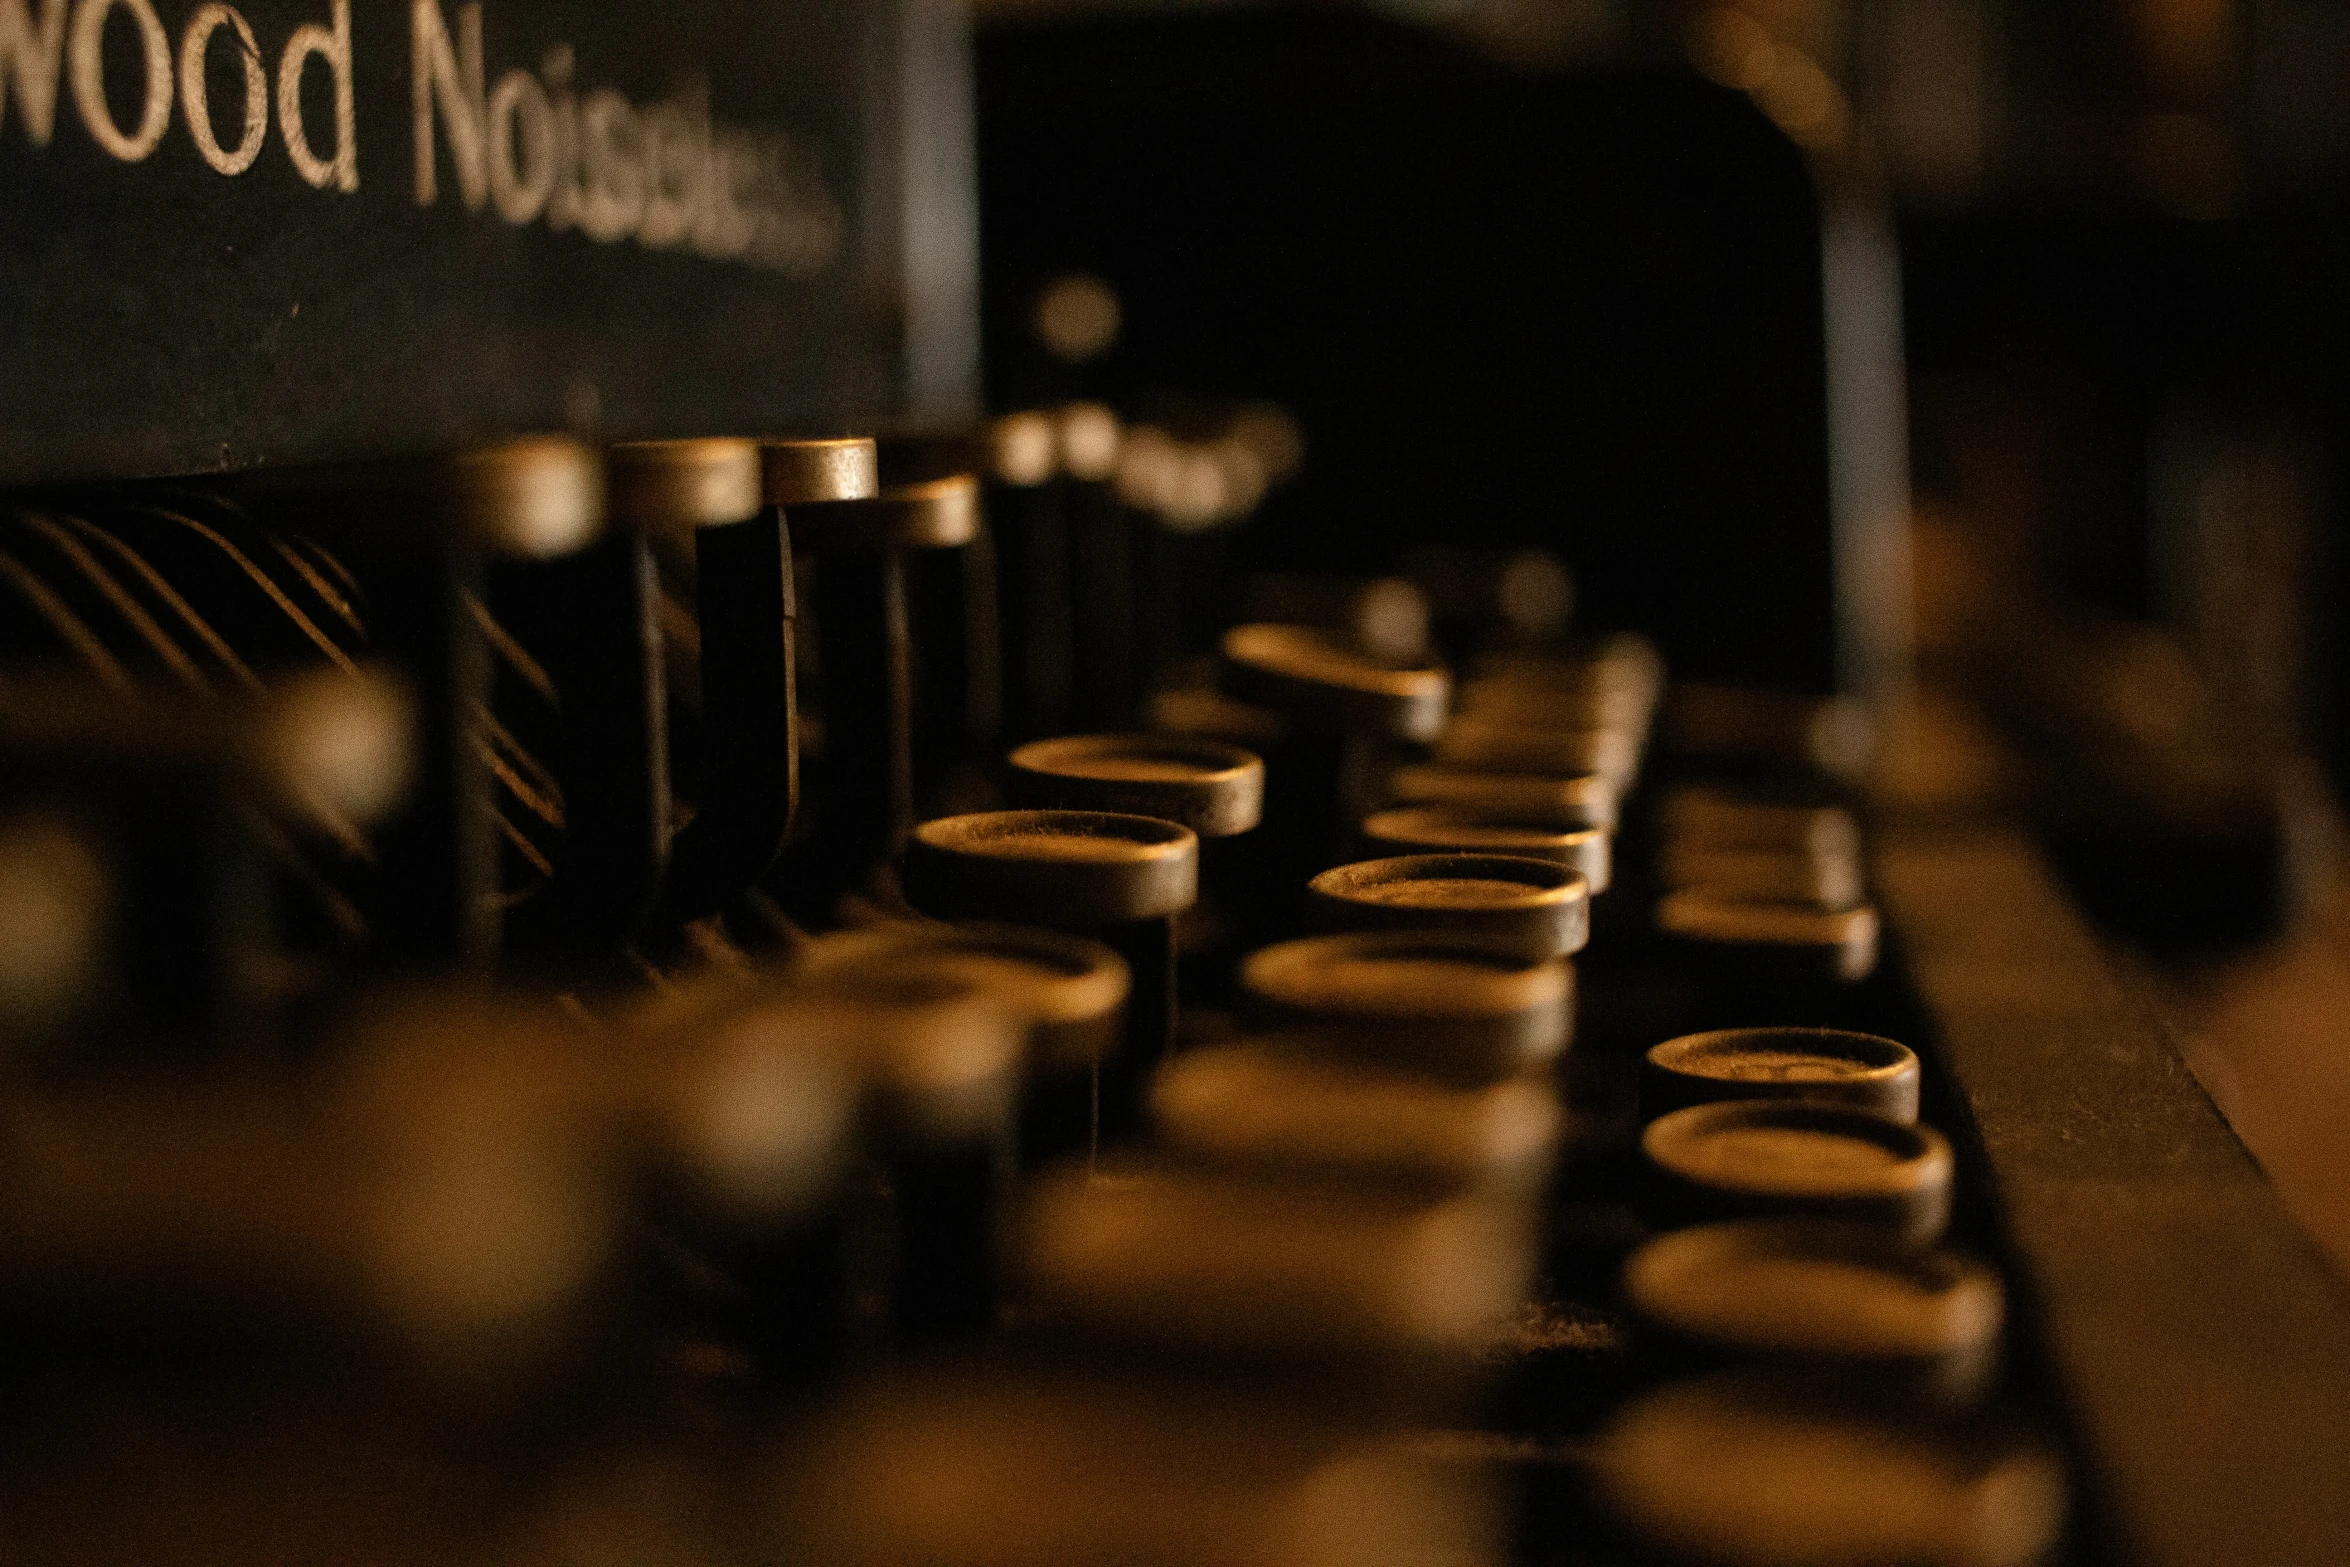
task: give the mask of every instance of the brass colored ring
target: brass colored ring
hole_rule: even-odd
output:
[[[1451,690],[1450,673],[1439,667],[1391,668],[1353,650],[1333,636],[1305,627],[1254,623],[1229,629],[1221,641],[1220,679],[1229,693],[1241,700],[1275,709],[1303,727],[1365,731],[1391,739],[1433,740],[1443,727]]]
[[[1851,1105],[1907,1123],[1917,1120],[1921,1076],[1918,1058],[1905,1044],[1878,1036],[1821,1028],[1757,1027],[1692,1034],[1661,1042],[1646,1053],[1641,1070],[1640,1103],[1644,1120],[1696,1104],[1738,1099],[1794,1099]]]
[[[967,544],[977,535],[979,523],[979,484],[973,475],[959,476],[888,489],[869,499],[808,502],[786,508],[795,547],[820,552],[956,548]]]
[[[1568,956],[1584,947],[1589,935],[1589,890],[1581,875],[1554,862],[1494,855],[1434,854],[1387,858],[1340,866],[1316,876],[1308,886],[1316,914],[1326,926],[1359,930],[1417,930],[1452,932],[1492,941],[1537,961]]]
[[[1057,929],[1094,929],[1173,915],[1197,901],[1198,837],[1186,827],[1160,820],[1129,815],[1072,811],[1000,811],[937,819],[917,826],[904,854],[903,880],[914,906],[939,917],[1040,924]]]
[[[1205,837],[1229,837],[1252,830],[1261,820],[1265,770],[1258,756],[1241,748],[1198,737],[1158,735],[1086,735],[1040,740],[1016,749],[1010,754],[1011,786],[1020,803],[1047,808],[1098,810],[1174,821]]]
[[[1541,823],[1559,827],[1613,829],[1617,820],[1618,792],[1610,780],[1597,774],[1565,775],[1484,772],[1436,765],[1419,765],[1398,769],[1391,782],[1395,797],[1409,803],[1431,805],[1489,820]]]
[[[1593,897],[1607,890],[1612,876],[1611,833],[1599,828],[1562,828],[1530,823],[1491,822],[1437,807],[1398,807],[1373,814],[1363,823],[1363,836],[1376,852],[1442,852],[1488,854],[1548,860],[1583,874]]]
[[[1945,1251],[1905,1255],[1866,1229],[1815,1221],[1765,1219],[1691,1227],[1658,1237],[1634,1252],[1623,1270],[1624,1293],[1638,1320],[1673,1348],[1688,1346],[1706,1355],[1846,1373],[1852,1389],[1961,1408],[1980,1400],[1995,1366],[2004,1308],[2001,1284],[1988,1267]]]
[[[1951,1147],[1936,1131],[1861,1109],[1795,1100],[1735,1100],[1692,1106],[1652,1120],[1641,1136],[1641,1148],[1651,1177],[1647,1203],[1654,1221],[1667,1227],[1736,1218],[1805,1216],[1870,1226],[1903,1245],[1927,1246],[1939,1238],[1948,1220],[1953,1170]]]
[[[812,943],[795,966],[795,972],[820,981],[834,975],[908,973],[940,976],[969,985],[1028,1024],[1032,1066],[1089,1066],[1114,1046],[1130,980],[1123,958],[1098,942],[1049,930],[1010,925],[905,923],[825,936]]]
[[[443,506],[498,553],[529,559],[547,559],[570,553],[592,541],[601,530],[606,514],[605,468],[594,451],[573,439],[552,436],[522,438],[460,453],[427,469],[422,479],[427,501]]]
[[[761,454],[757,443],[746,439],[712,438],[618,443],[607,453],[611,513],[615,521],[645,532],[667,532],[742,522],[756,515],[764,505]]]
[[[1490,1083],[1548,1067],[1566,1047],[1572,1028],[1572,972],[1559,960],[1530,963],[1518,952],[1464,936],[1414,932],[1357,932],[1285,942],[1259,950],[1244,960],[1239,977],[1245,1011],[1257,1025],[1289,1031],[1337,1058],[1376,1062],[1459,1083]]]
[[[869,499],[880,493],[877,443],[868,437],[806,440],[771,440],[760,442],[764,502],[787,507],[817,502]]]
[[[1716,895],[1701,889],[1686,889],[1665,895],[1656,908],[1656,924],[1665,934],[1723,952],[1739,951],[1781,967],[1791,975],[1851,983],[1867,977],[1876,967],[1881,923],[1873,905],[1835,911],[1801,903],[1750,901]]]

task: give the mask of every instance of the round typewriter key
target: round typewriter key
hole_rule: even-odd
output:
[[[1030,1305],[1048,1322],[1124,1340],[1251,1359],[1345,1360],[1468,1353],[1523,1299],[1529,1252],[1511,1207],[1476,1194],[1432,1200],[1413,1194],[1239,1179],[1196,1170],[1145,1169],[1090,1175],[1080,1172],[1045,1177],[1032,1189],[1022,1255]]]
[[[1485,772],[1438,765],[1417,765],[1398,769],[1391,780],[1392,793],[1400,800],[1494,821],[1531,822],[1576,829],[1613,829],[1617,817],[1618,791],[1609,780],[1597,774],[1565,775]]]
[[[1608,890],[1612,872],[1611,833],[1597,828],[1558,828],[1539,824],[1489,821],[1438,807],[1398,807],[1372,814],[1363,822],[1362,837],[1375,852],[1446,852],[1500,855],[1551,861],[1582,874],[1593,897]]]
[[[1438,854],[1381,859],[1341,866],[1320,874],[1309,886],[1319,922],[1338,929],[1443,931],[1478,937],[1537,961],[1568,956],[1584,947],[1589,931],[1589,888],[1578,873],[1552,862],[1492,855]]]
[[[1151,817],[1177,823],[1206,838],[1232,837],[1255,828],[1262,813],[1265,765],[1251,752],[1207,739],[1167,735],[1097,735],[1035,741],[1010,753],[1011,787],[1024,802],[1042,807],[1091,810]]]
[[[1637,733],[1624,727],[1549,728],[1464,715],[1453,718],[1434,744],[1433,757],[1438,763],[1474,771],[1563,775],[1600,774],[1621,789],[1637,773],[1641,749]]]
[[[1080,811],[1005,811],[939,819],[916,828],[901,865],[905,891],[917,908],[944,918],[1036,924],[1067,932],[1101,935],[1127,961],[1132,979],[1125,1046],[1098,1073],[1103,1130],[1116,1136],[1135,1128],[1149,1073],[1171,1046],[1175,1031],[1174,916],[1191,906],[1197,897],[1199,838],[1186,827],[1153,818]]]
[[[1860,831],[1850,811],[1832,804],[1756,797],[1714,787],[1697,786],[1678,790],[1665,801],[1661,814],[1663,829],[1669,841],[1684,846],[1729,849],[1775,850],[1855,860],[1860,856]]]
[[[1640,1095],[1642,1116],[1649,1119],[1696,1104],[1737,1099],[1795,1099],[1851,1105],[1909,1124],[1917,1119],[1920,1073],[1917,1057],[1907,1046],[1878,1036],[1825,1029],[1776,1027],[1713,1031],[1669,1040],[1650,1049],[1643,1060]]]
[[[1862,1398],[1943,1408],[1971,1406],[1985,1393],[1996,1362],[2004,1294],[1990,1269],[1947,1252],[1902,1253],[1871,1230],[1817,1221],[1768,1219],[1692,1227],[1651,1240],[1627,1261],[1624,1297],[1667,1355],[1678,1358],[1788,1363]]]
[[[836,973],[941,975],[970,985],[1026,1024],[1028,1062],[1022,1092],[1020,1153],[1023,1163],[1031,1165],[1086,1148],[1092,1136],[1094,1071],[1116,1046],[1129,987],[1127,964],[1101,942],[1042,929],[1008,925],[907,923],[827,936],[809,945],[797,971],[819,980]]]
[[[730,534],[734,550],[763,556],[777,574],[789,570],[772,521],[764,518],[759,447],[750,440],[700,439],[619,443],[606,453],[613,536],[544,570],[510,628],[534,653],[562,699],[560,741],[548,758],[562,789],[564,831],[551,889],[573,936],[625,943],[659,892],[662,924],[696,918],[724,906],[756,881],[778,852],[796,803],[796,762],[791,749],[793,701],[786,659],[789,592],[777,581],[763,605],[717,589],[700,602],[701,723],[707,739],[691,823],[673,842],[662,600],[647,540],[668,535],[723,554]]]
[[[1335,1422],[1320,1401],[1284,1397],[1277,1388],[1119,1377],[1021,1374],[991,1367],[897,1372],[795,1422],[789,1446],[760,1459],[752,1504],[728,1524],[750,1560],[844,1567],[1199,1567],[1247,1562],[1262,1567],[1462,1564],[1502,1560],[1486,1493],[1464,1466]],[[599,1491],[598,1523],[614,1513]],[[628,1538],[700,1539],[696,1533]]]
[[[919,908],[946,918],[1008,920],[1060,929],[1095,929],[1167,917],[1188,906],[1196,894],[1197,838],[1187,827],[1151,818],[1085,811],[1002,811],[938,819],[918,826],[905,851],[906,891]]]
[[[787,507],[808,503],[866,499],[880,494],[878,446],[870,437],[761,441],[762,486],[767,504]]]
[[[898,1332],[917,1341],[966,1336],[992,1326],[998,1293],[998,1259],[1017,1156],[1016,1109],[1027,1020],[967,976],[905,965],[885,972],[845,965],[810,973],[773,1011],[778,1032],[834,1049],[856,1066],[862,1080],[865,1136],[886,1177],[898,1267],[891,1297]]]
[[[1298,1030],[1300,1039],[1337,1058],[1386,1064],[1456,1083],[1486,1084],[1549,1067],[1566,1047],[1571,1031],[1572,973],[1560,960],[1529,963],[1520,954],[1467,938],[1405,932],[1362,932],[1287,942],[1252,953],[1242,964],[1240,982],[1246,1008],[1269,1027]]]
[[[887,488],[866,499],[796,503],[790,510],[795,545],[822,554],[837,551],[891,551],[961,547],[975,538],[979,523],[979,482],[969,474]]]
[[[1697,1105],[1650,1121],[1640,1141],[1648,1173],[1648,1207],[1657,1223],[1679,1225],[1745,1217],[1804,1216],[1863,1223],[1910,1245],[1930,1244],[1941,1233],[1948,1216],[1953,1165],[1950,1148],[1938,1132],[1863,1110],[1795,1100],[1746,1100]]]
[[[1752,901],[1720,896],[1703,889],[1683,889],[1660,900],[1655,915],[1658,928],[1666,934],[1755,971],[1757,977],[1797,984],[1812,982],[1847,984],[1866,978],[1876,968],[1880,928],[1878,913],[1871,905],[1835,911],[1806,904]]]
[[[1162,1144],[1184,1158],[1245,1171],[1382,1181],[1438,1190],[1469,1189],[1528,1192],[1538,1189],[1555,1153],[1564,1118],[1557,1096],[1545,1086],[1520,1078],[1469,1089],[1287,1052],[1278,1036],[1240,1044],[1192,1050],[1162,1066],[1152,1092],[1153,1119]]]
[[[597,534],[606,516],[605,470],[596,453],[575,441],[559,437],[528,437],[461,452],[425,470],[424,485],[431,502],[462,522],[499,552],[520,558],[547,559],[581,548]]]
[[[1660,654],[1645,638],[1633,633],[1616,633],[1594,642],[1564,649],[1507,651],[1489,655],[1476,666],[1480,678],[1562,688],[1583,687],[1634,692],[1653,702],[1663,691],[1666,671]]]
[[[1048,1068],[1091,1065],[1113,1043],[1129,983],[1124,964],[1114,951],[1098,942],[1045,929],[1013,925],[904,923],[826,936],[808,945],[796,971],[818,979],[835,974],[935,973],[968,983],[1027,1024],[1031,1061]]]
[[[1660,857],[1660,873],[1666,887],[1696,889],[1714,896],[1749,901],[1802,903],[1830,909],[1847,909],[1863,901],[1864,889],[1860,863],[1855,855],[1780,848],[1719,847],[1698,842],[1668,841]]]
[[[1266,831],[1259,845],[1258,886],[1250,901],[1266,925],[1287,925],[1309,877],[1346,857],[1353,824],[1377,804],[1381,779],[1396,744],[1431,740],[1443,727],[1450,691],[1450,675],[1440,667],[1390,667],[1351,648],[1334,635],[1299,626],[1259,623],[1227,630],[1220,645],[1219,683],[1232,697],[1277,711],[1289,729],[1288,741],[1269,757]]]
[[[1458,691],[1456,721],[1464,719],[1483,724],[1541,730],[1619,730],[1646,740],[1650,702],[1637,691],[1571,685],[1565,686],[1486,676],[1464,682]]]
[[[1595,1468],[1602,1500],[1626,1531],[1670,1561],[1760,1567],[2029,1567],[2046,1559],[2062,1527],[2066,1499],[2061,1471],[2051,1456],[1994,1431],[1954,1435],[1819,1404],[1766,1380],[1734,1375],[1675,1385],[1643,1397],[1621,1411],[1602,1437]]]
[[[607,450],[608,502],[612,517],[647,532],[683,531],[702,526],[740,522],[754,515],[766,504],[760,447],[747,439],[714,438],[616,443]]]
[[[1361,654],[1329,634],[1296,625],[1254,624],[1231,628],[1221,642],[1222,679],[1227,690],[1241,700],[1274,709],[1299,726],[1327,731],[1345,730],[1387,738],[1420,741],[1433,740],[1443,726],[1451,685],[1448,673],[1438,667],[1393,668]]]
[[[814,593],[827,751],[824,830],[809,841],[810,871],[818,899],[850,883],[898,849],[914,817],[912,682],[914,650],[908,611],[905,560],[908,551],[959,548],[974,539],[978,528],[978,481],[965,474],[884,490],[870,498],[786,504],[794,546],[817,554]]]

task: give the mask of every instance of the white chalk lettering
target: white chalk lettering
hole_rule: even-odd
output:
[[[621,93],[607,89],[591,93],[581,106],[582,140],[581,163],[584,190],[579,226],[590,238],[606,242],[621,240],[633,232],[642,218],[645,196],[641,151],[643,136],[635,110]]]
[[[491,92],[487,107],[489,145],[487,173],[491,197],[500,215],[512,224],[528,224],[545,208],[555,188],[558,171],[555,112],[537,78],[524,69],[508,71]]]
[[[465,209],[603,244],[630,243],[810,277],[834,265],[847,249],[848,229],[815,140],[776,128],[730,124],[713,117],[709,82],[690,75],[660,97],[638,99],[591,78],[569,42],[547,44],[535,69],[486,59],[484,0],[408,0],[410,87],[416,205],[437,206],[447,177]],[[0,0],[0,132],[13,114],[32,147],[50,146],[63,90],[94,143],[117,162],[148,161],[178,120],[206,168],[233,179],[255,168],[269,141],[272,113],[292,172],[309,187],[351,194],[360,187],[353,0],[324,0],[326,19],[296,26],[272,55],[236,0],[176,0],[189,11],[174,40],[154,0]]]
[[[141,162],[155,150],[169,125],[173,93],[171,44],[150,0],[82,0],[74,15],[68,46],[69,80],[76,105],[88,133],[108,154],[123,162]],[[102,42],[106,21],[117,6],[127,11],[138,28],[145,69],[142,106],[136,131],[124,132],[113,120],[103,81]]]
[[[611,87],[580,89],[575,52],[568,44],[547,49],[536,76],[526,69],[508,70],[485,99],[481,4],[459,8],[453,38],[440,0],[411,0],[414,122],[418,205],[437,203],[440,148],[445,143],[466,206],[492,205],[509,224],[543,221],[553,232],[576,230],[597,243],[635,242],[650,249],[684,249],[715,260],[738,260],[804,277],[832,266],[846,247],[846,223],[812,142],[782,131],[738,129],[713,121],[705,82],[641,106]]]
[[[277,91],[280,129],[290,161],[303,179],[317,189],[332,185],[346,194],[358,189],[351,22],[349,0],[332,0],[332,29],[309,23],[294,30],[281,58]],[[301,99],[303,74],[313,55],[327,65],[333,84],[336,144],[332,159],[316,155],[304,125]]]
[[[541,68],[551,98],[554,133],[554,181],[545,212],[548,227],[559,232],[577,227],[585,193],[580,183],[578,105],[571,88],[575,57],[567,44],[548,49]]]
[[[46,146],[53,134],[57,90],[62,68],[67,0],[40,0],[40,20],[37,32],[22,0],[0,0],[0,123],[4,123],[9,89],[13,82],[18,112],[32,144]]]
[[[200,155],[217,173],[234,176],[252,165],[264,145],[268,127],[268,89],[255,35],[244,17],[230,5],[215,3],[202,6],[191,19],[183,35],[179,53],[179,98],[187,129]],[[210,41],[222,26],[232,28],[245,83],[242,129],[236,146],[223,149],[211,116],[206,69]]]
[[[437,0],[412,0],[412,85],[416,157],[416,202],[429,207],[437,200],[435,117],[445,125],[451,159],[465,206],[480,210],[488,201],[481,4],[467,4],[459,10],[459,37],[454,49]]]

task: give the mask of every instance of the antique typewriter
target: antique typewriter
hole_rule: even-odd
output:
[[[0,1024],[0,1560],[956,1565],[2322,1563],[2350,1557],[2350,1308],[2027,838],[2000,820],[1889,807],[1868,765],[1904,681],[1899,302],[1885,227],[1817,107],[1662,67],[1502,61],[1389,18],[1313,7],[969,30],[944,0],[666,5],[0,0]]]

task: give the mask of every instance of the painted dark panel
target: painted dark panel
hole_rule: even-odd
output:
[[[248,67],[234,19],[213,29],[201,59],[214,159],[193,131],[180,66],[199,0],[0,0],[0,319],[0,481],[142,475],[396,453],[513,431],[568,428],[621,435],[836,426],[887,416],[904,398],[904,104],[924,95],[907,59],[960,60],[954,47],[908,51],[907,29],[945,27],[933,8],[891,0],[663,0],[663,4],[490,0],[480,11],[480,84],[467,71],[467,8],[451,0],[353,0],[347,13],[355,164],[337,166],[335,0],[244,0],[267,123],[250,166],[228,174],[248,133]],[[306,179],[289,145],[282,87],[289,43],[303,26],[317,27],[293,101],[314,163]],[[433,200],[421,199],[416,60],[424,59],[432,114]],[[28,126],[25,82],[57,87],[47,145]],[[456,147],[477,112],[482,120],[472,177]],[[169,98],[168,120],[146,147],[149,103]],[[148,43],[165,44],[160,84],[149,84]],[[433,72],[434,48],[445,32],[452,71]],[[660,166],[659,198],[644,201],[647,164]],[[63,22],[53,69],[44,26]]]

